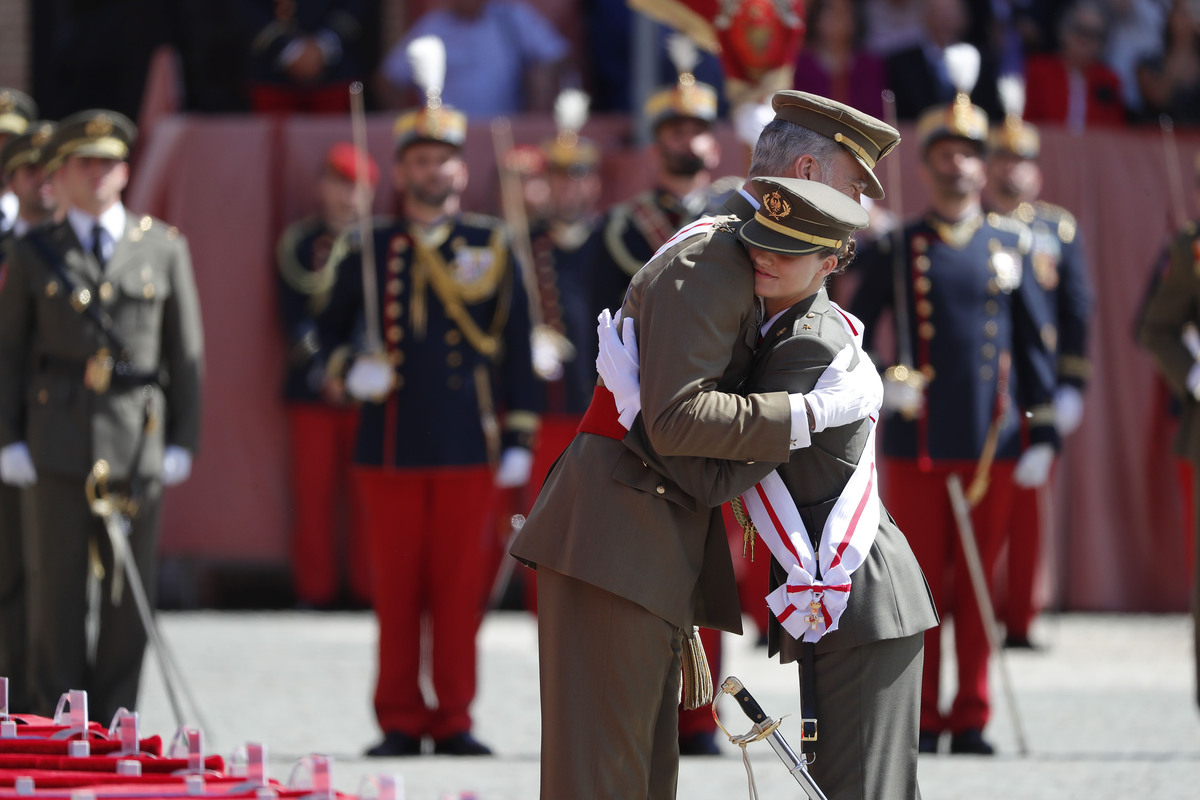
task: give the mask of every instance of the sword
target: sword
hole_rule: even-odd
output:
[[[1022,756],[1029,755],[1022,722],[1016,702],[1004,652],[970,516],[970,504],[964,492],[960,478],[956,473],[951,473],[947,479],[947,487],[970,579],[985,632],[992,651],[996,653],[1003,690],[1011,714],[1019,752]]]
[[[89,473],[85,486],[86,494],[92,513],[103,521],[112,548],[114,565],[114,581],[122,572],[133,596],[136,608],[151,647],[155,653],[166,692],[178,725],[185,726],[185,718],[176,687],[184,694],[202,728],[211,731],[204,719],[199,706],[187,685],[173,653],[162,636],[152,612],[136,562],[129,548],[128,537],[131,530],[131,517],[138,512],[136,502],[131,498],[114,494],[107,489],[111,469],[106,461],[100,459]]]
[[[753,724],[749,732],[741,736],[729,735],[717,716],[716,701],[720,695],[713,699],[712,711],[717,724],[730,740],[744,749],[747,743],[766,739],[810,800],[829,800],[807,770],[808,759],[802,753],[794,750],[778,730],[782,720],[773,720],[767,715],[737,677],[730,676],[722,683],[721,691],[735,698]]]

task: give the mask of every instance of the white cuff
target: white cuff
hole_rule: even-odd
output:
[[[793,450],[805,448],[811,444],[811,432],[807,406],[804,395],[800,393],[788,394],[788,398],[791,409],[791,426],[789,448]]]
[[[1195,400],[1200,400],[1200,362],[1196,362],[1190,369],[1186,380],[1186,386]]]

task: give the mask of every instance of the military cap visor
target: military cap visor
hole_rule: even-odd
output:
[[[792,178],[759,178],[752,181],[752,186],[761,199],[761,204],[754,216],[739,227],[738,236],[744,243],[760,249],[786,255],[803,255],[826,249],[839,249],[845,245],[853,231],[865,228],[869,223],[869,217],[865,209],[855,201],[833,188],[818,182]]]
[[[948,138],[965,140],[975,145],[982,154],[986,147],[989,131],[988,115],[981,108],[970,103],[957,101],[952,103],[927,110],[917,119],[917,134],[922,153],[926,153],[933,143]]]
[[[424,107],[401,114],[396,120],[393,126],[394,151],[397,156],[411,145],[421,142],[436,142],[450,145],[460,149],[466,141],[467,119],[464,113],[448,106],[441,105],[436,107]]]
[[[1001,124],[992,128],[988,140],[988,147],[990,151],[1011,153],[1023,159],[1036,159],[1040,153],[1040,136],[1037,128],[1033,125],[1025,122],[1018,117],[1008,116]]]
[[[82,156],[124,160],[128,158],[137,132],[133,122],[118,112],[103,110],[90,110],[73,115],[61,121],[42,153],[42,159],[48,170],[53,171],[59,167],[71,156]]]
[[[686,119],[694,119],[710,126],[716,119],[718,108],[718,96],[715,88],[693,78],[686,82],[682,81],[670,87],[657,91],[646,100],[644,107],[644,115],[650,120],[652,129],[656,132],[660,126],[670,121]]]
[[[5,87],[0,87],[0,133],[19,134],[25,133],[31,121],[37,117],[38,108],[35,102],[26,94],[17,90]]]
[[[29,129],[24,133],[10,138],[0,149],[0,175],[6,177],[12,174],[18,167],[37,164],[41,160],[42,150],[48,143],[54,131],[54,123],[46,121],[38,121],[30,124]]]
[[[772,101],[775,117],[812,130],[833,140],[847,149],[864,168],[868,178],[867,196],[876,199],[884,198],[884,190],[874,170],[879,161],[895,148],[900,140],[900,134],[895,128],[873,117],[844,104],[816,95],[795,90],[781,90],[774,94]]]

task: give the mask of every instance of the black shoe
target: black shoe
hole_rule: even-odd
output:
[[[972,728],[951,735],[950,750],[952,754],[994,755],[995,750],[987,741],[983,739],[981,730]]]
[[[679,737],[679,748],[681,756],[715,756],[721,753],[713,733],[709,732],[701,732]]]
[[[919,732],[918,749],[919,753],[937,754],[938,750],[940,737],[940,732],[929,730],[922,730]]]
[[[1003,645],[1005,649],[1024,649],[1033,651],[1037,651],[1042,648],[1033,642],[1026,636],[1011,634],[1006,636]]]
[[[421,754],[422,744],[421,739],[398,731],[386,732],[382,741],[366,750],[365,755],[372,757],[385,757],[416,756]]]
[[[472,756],[485,756],[492,755],[491,749],[476,739],[468,732],[463,732],[434,742],[434,755]]]

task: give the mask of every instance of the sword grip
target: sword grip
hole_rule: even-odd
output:
[[[744,712],[751,721],[757,724],[766,720],[767,716],[758,703],[740,681],[735,677],[731,676],[722,683],[722,690],[736,699]]]

